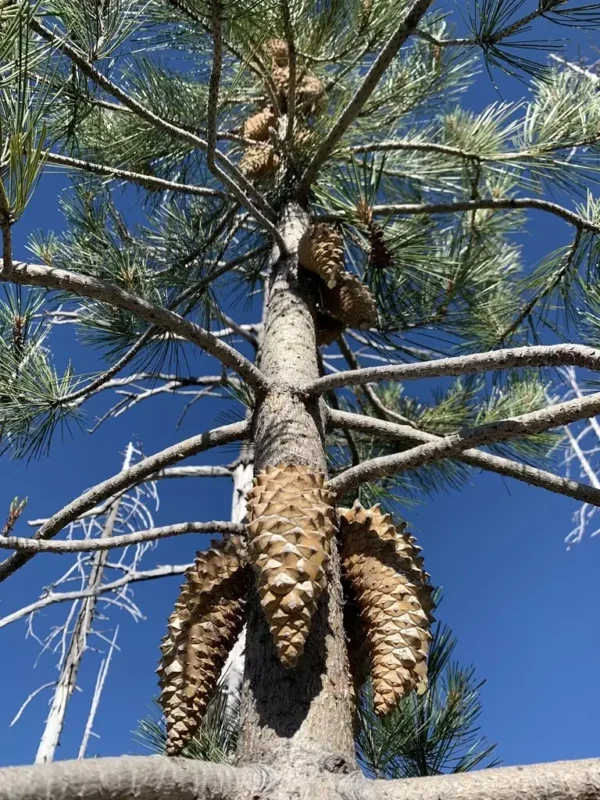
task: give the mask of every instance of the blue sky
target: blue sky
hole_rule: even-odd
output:
[[[576,502],[494,476],[473,472],[470,486],[459,493],[441,494],[406,513],[424,549],[427,567],[435,584],[443,587],[444,602],[439,615],[458,636],[457,657],[464,663],[474,663],[478,677],[484,678],[482,730],[498,747],[497,756],[508,764],[597,756],[600,749],[595,724],[600,715],[600,692],[596,664],[600,651],[598,634],[600,541],[588,540],[567,552],[564,543]],[[76,431],[74,437],[57,441],[50,457],[28,464],[0,460],[0,509],[6,509],[14,495],[30,497],[26,518],[48,516],[83,490],[119,470],[122,452],[130,439],[140,440],[148,454],[214,425],[222,411],[213,400],[194,406],[178,432],[174,428],[181,402],[162,397],[143,404],[137,412],[108,423],[92,436]],[[121,652],[114,657],[95,730],[100,738],[91,741],[88,755],[110,755],[143,751],[130,734],[139,719],[147,713],[156,687],[155,669],[159,644],[181,580],[174,578],[138,585],[135,596],[147,619],[136,624],[125,613],[111,612],[113,622],[119,621]],[[20,621],[0,631],[0,650],[4,655],[5,687],[0,705],[0,765],[32,762],[47,708],[47,690],[33,700],[16,726],[8,730],[10,720],[29,693],[53,677],[54,657],[45,654],[33,669],[40,647]],[[154,519],[159,523],[229,517],[230,485],[226,478],[201,482],[164,482],[160,487],[161,506]],[[33,600],[41,588],[65,569],[59,556],[40,555],[0,587],[0,617]],[[16,257],[26,257],[24,245],[31,230],[61,228],[57,197],[68,183],[62,176],[45,176],[25,215],[15,229]],[[81,674],[81,690],[71,702],[58,758],[75,757],[88,711],[99,658],[93,651],[85,658]],[[537,216],[531,219],[526,246],[530,263],[564,240],[566,229]],[[208,543],[206,537],[188,536],[163,542],[146,563],[184,563]],[[476,110],[498,98],[483,76],[467,99]],[[197,459],[197,463],[226,463],[236,455],[231,447],[225,453],[214,452]],[[48,610],[36,623],[42,631],[58,617]],[[196,367],[208,370],[210,360],[202,357]],[[66,333],[61,342],[66,360],[69,337]],[[521,94],[526,87],[514,83],[510,92]],[[429,390],[432,385],[417,384],[414,392]],[[86,364],[75,361],[76,368],[84,372]]]

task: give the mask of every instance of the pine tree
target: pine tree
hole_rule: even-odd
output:
[[[347,655],[374,670],[381,651],[357,630],[382,622],[373,611],[384,568],[404,626],[398,636],[386,627],[388,654],[407,670],[424,663],[424,573],[413,539],[404,550],[397,544],[404,534],[394,501],[463,483],[475,466],[598,505],[599,489],[554,474],[545,462],[557,439],[555,429],[600,413],[600,393],[557,404],[546,399],[552,367],[599,368],[596,275],[599,249],[600,203],[594,196],[600,135],[600,93],[586,74],[534,57],[556,41],[525,38],[552,25],[596,31],[600,25],[597,4],[576,5],[570,0],[481,0],[466,14],[467,34],[454,34],[452,16],[429,0],[291,0],[35,0],[5,0],[0,6],[0,223],[5,296],[0,315],[0,421],[4,451],[22,459],[47,452],[56,430],[82,420],[86,403],[134,362],[155,390],[176,391],[186,384],[230,392],[239,406],[238,420],[181,441],[85,492],[39,527],[33,542],[5,536],[1,546],[17,550],[0,565],[3,581],[41,550],[69,549],[52,540],[79,515],[171,464],[234,441],[253,449],[255,473],[247,524],[214,523],[212,528],[244,537],[239,562],[255,573],[243,605],[248,639],[236,768],[196,767],[193,795],[273,797],[479,797],[600,797],[599,764],[561,765],[414,786],[368,783],[355,772],[354,733],[357,705]],[[17,260],[11,238],[42,170],[53,166],[73,171],[73,189],[63,202],[67,232],[36,234],[29,243],[33,261]],[[337,513],[358,499],[372,520],[393,510],[396,531],[389,540],[361,538],[365,608],[353,606]],[[99,797],[139,797],[139,784],[172,796],[175,764],[146,766],[123,759],[106,765]],[[497,102],[477,114],[457,105],[481,65],[529,84],[521,103]],[[83,347],[100,350],[107,367],[92,376],[53,355],[54,322],[69,315]],[[54,774],[81,787],[97,773],[83,764],[62,772],[10,773],[0,788],[0,797],[48,796]],[[571,239],[532,266],[523,253],[522,235],[532,211],[565,228]],[[185,590],[184,662],[203,656],[190,627],[206,625],[205,606]],[[201,351],[218,363],[217,373],[172,377],[162,366]],[[232,318],[231,289],[253,298],[259,319],[248,325]],[[146,532],[146,539],[210,528],[208,523],[187,523]],[[442,377],[435,392],[408,392],[403,382]]]

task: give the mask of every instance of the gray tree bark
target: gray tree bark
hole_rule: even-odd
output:
[[[238,755],[239,764],[259,763],[274,767],[286,786],[286,791],[277,797],[304,797],[307,781],[312,783],[311,798],[321,797],[335,774],[355,768],[352,722],[353,706],[343,625],[339,560],[335,547],[329,565],[328,588],[314,617],[304,656],[293,670],[286,670],[280,664],[256,594],[251,597],[242,706],[242,732]],[[309,221],[299,206],[289,206],[284,213],[280,228],[288,253],[273,263],[260,358],[260,368],[274,383],[260,400],[253,419],[256,472],[276,464],[303,464],[324,471],[326,467],[323,439],[324,427],[318,399],[301,397],[291,389],[312,382],[319,375],[313,312],[298,280],[297,244]]]

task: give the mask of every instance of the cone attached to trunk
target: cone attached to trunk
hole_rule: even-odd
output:
[[[349,327],[367,329],[376,325],[378,320],[377,306],[374,297],[368,287],[362,283],[354,274],[344,272],[336,278],[336,285],[334,289],[323,287],[321,293],[322,309]]]
[[[277,465],[266,469],[257,475],[247,500],[248,516],[249,557],[256,574],[260,601],[272,634],[281,663],[288,668],[295,666],[303,650],[318,599],[326,585],[325,568],[329,555],[331,538],[335,530],[334,521],[333,494],[324,488],[325,475],[302,465]]]
[[[258,179],[266,177],[276,171],[279,165],[279,158],[270,145],[248,147],[243,153],[239,163],[239,169],[245,176],[251,179]]]
[[[298,251],[299,263],[306,269],[319,275],[330,290],[337,285],[344,270],[344,247],[342,235],[335,226],[324,223],[318,223],[310,226],[300,241]]]
[[[255,141],[267,141],[269,137],[268,131],[270,127],[273,127],[276,121],[276,115],[274,111],[271,107],[267,107],[248,118],[244,123],[242,131],[244,137]]]
[[[405,526],[395,526],[389,515],[383,514],[378,506],[366,510],[356,501],[352,509],[340,509],[340,530],[342,541],[342,563],[345,576],[351,586],[365,630],[370,653],[375,709],[378,714],[387,714],[395,707],[400,699],[415,689],[421,693],[427,686],[426,662],[431,636],[429,630],[433,617],[432,589],[414,538],[405,532]]]
[[[168,623],[168,630],[161,645],[162,656],[158,670],[161,692],[159,700],[165,714],[167,734],[167,755],[174,756],[180,754],[196,733],[230,651],[243,626],[250,571],[241,537],[233,536],[219,543],[212,543],[209,550],[197,554],[194,564],[186,573],[186,579]]]

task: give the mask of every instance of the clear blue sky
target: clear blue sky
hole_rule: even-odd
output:
[[[600,716],[600,689],[596,665],[600,652],[598,632],[600,541],[587,540],[567,553],[563,542],[576,502],[494,476],[473,473],[471,485],[459,493],[442,494],[407,513],[424,549],[427,567],[435,584],[443,587],[445,599],[439,616],[452,627],[458,638],[457,655],[463,663],[474,663],[479,677],[484,678],[482,731],[498,745],[497,756],[507,764],[599,756],[596,721]],[[51,456],[28,465],[0,460],[0,509],[5,509],[14,495],[30,497],[26,518],[47,516],[85,489],[119,470],[121,454],[131,437],[141,441],[148,454],[213,425],[221,410],[211,401],[194,406],[179,431],[174,430],[179,402],[161,397],[142,405],[138,412],[108,423],[92,436],[79,432],[56,443]],[[175,578],[137,585],[135,596],[147,619],[136,625],[125,613],[110,612],[119,623],[122,652],[115,655],[95,729],[101,738],[92,740],[88,754],[101,756],[143,751],[130,735],[138,720],[147,713],[156,688],[155,668],[158,646],[181,579]],[[45,654],[33,670],[40,649],[21,621],[0,631],[4,676],[0,718],[0,764],[28,763],[33,760],[47,707],[47,691],[34,699],[15,728],[7,729],[10,719],[30,692],[53,677],[54,656]],[[159,523],[229,517],[230,485],[226,479],[201,482],[165,482],[160,487],[161,507],[154,519]],[[65,568],[59,556],[41,555],[0,587],[0,617],[33,600],[41,589]],[[28,234],[36,228],[60,230],[61,222],[56,196],[68,184],[61,176],[45,177],[23,220],[15,228],[16,257],[26,257],[24,246]],[[98,659],[94,653],[85,658],[81,676],[82,690],[72,700],[58,758],[75,757],[91,699]],[[206,537],[188,536],[163,542],[146,564],[187,563],[207,542]],[[555,222],[533,217],[526,248],[531,261],[560,242],[566,231]],[[484,77],[469,95],[469,104],[478,109],[497,98]],[[225,463],[233,458],[234,450],[202,456],[196,463]],[[49,611],[36,623],[45,631],[55,617]],[[62,358],[67,358],[68,335],[64,335]],[[414,392],[428,391],[431,384],[414,386]],[[201,358],[198,367],[205,371],[210,360]],[[75,361],[76,370],[84,371],[87,364]]]

